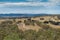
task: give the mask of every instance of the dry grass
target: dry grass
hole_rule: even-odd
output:
[[[24,31],[25,30],[29,30],[30,29],[38,31],[40,28],[41,30],[41,26],[40,26],[35,23],[35,25],[25,25],[24,20],[27,20],[27,18],[23,18],[19,19],[15,19],[15,22],[13,22],[18,25],[18,28]],[[35,20],[39,22],[42,22],[51,20],[56,22],[60,22],[60,20],[56,17],[58,16],[52,17],[54,16],[40,16],[42,17],[37,17],[33,18],[32,16],[31,20]],[[46,24],[53,28],[60,28],[60,25],[56,26],[58,25],[54,25],[49,23],[50,24]],[[13,19],[0,19],[0,23],[4,21],[11,20],[9,21],[13,21]],[[17,23],[15,23],[19,21],[22,21],[22,23],[17,24]],[[40,18],[44,18],[44,20],[40,20]],[[41,25],[41,24],[40,23],[40,25]],[[44,25],[45,25],[45,24],[44,23]]]

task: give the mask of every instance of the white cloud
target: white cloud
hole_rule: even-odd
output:
[[[2,3],[1,2],[0,7],[11,6],[42,6],[47,7],[56,6],[56,4],[54,3],[48,2],[44,3],[46,2],[24,2],[14,3],[10,3],[6,2],[8,3]]]
[[[34,2],[39,2],[43,0],[27,0],[25,1]]]
[[[20,6],[43,6],[50,7],[55,6],[60,4],[60,0],[49,0],[49,2],[36,2],[38,1],[42,1],[40,0],[26,0],[29,1],[37,1],[35,2],[18,2],[14,3],[10,2],[2,2],[0,3],[0,7],[7,6],[15,6],[13,5]]]
[[[6,2],[0,3],[0,13],[57,13],[59,12],[60,13],[59,11],[56,12],[54,8],[54,10],[52,10],[55,6],[60,5],[60,0],[49,0],[49,2],[15,2],[17,3]],[[48,10],[43,9],[45,10],[40,10],[40,7],[39,10],[31,10],[27,7],[29,9],[27,10],[23,10],[11,9],[12,8],[8,9],[7,10],[8,5],[9,7],[14,6],[20,6],[18,7],[23,6],[37,6],[38,7],[39,5],[39,7],[42,6],[46,7],[47,9]],[[2,7],[6,7],[6,9],[5,9]],[[32,0],[30,0],[30,1],[31,1]],[[2,8],[3,8],[3,9],[2,10]],[[8,12],[8,10],[9,10],[9,11]],[[36,7],[35,7],[35,8],[36,8]]]
[[[60,0],[49,0],[50,2],[59,3],[60,1]]]
[[[8,13],[6,14],[13,13],[20,13],[24,14],[25,13],[30,14],[28,13],[32,14],[30,13],[35,14],[45,13],[48,14],[59,14],[60,12],[59,10],[6,10],[8,11],[4,10],[4,12],[0,10],[0,13],[4,13],[2,14]]]
[[[0,4],[1,5],[15,5],[19,6],[17,5],[22,6],[37,6],[44,5],[44,4],[48,5],[48,3],[42,3],[30,2],[21,2],[19,3],[6,3]]]

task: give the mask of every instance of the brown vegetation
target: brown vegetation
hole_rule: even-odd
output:
[[[21,19],[9,19],[9,20],[0,19],[5,21],[0,21],[0,40],[60,40],[60,21],[59,20],[55,20],[55,19],[58,19],[56,18],[54,19],[55,16],[53,16],[53,18],[49,16],[49,17],[46,17],[44,16],[43,18],[44,18],[44,20],[43,19],[42,20],[40,20],[40,17],[36,17],[36,18],[21,18]],[[42,17],[41,18],[42,18]],[[45,19],[46,18],[46,19]]]

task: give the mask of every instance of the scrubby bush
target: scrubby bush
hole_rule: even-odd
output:
[[[21,21],[19,21],[15,23],[17,23],[18,24],[23,22]]]
[[[0,24],[12,24],[14,22],[10,21],[4,21]]]
[[[11,23],[11,25],[7,24],[4,23],[0,24],[0,40],[60,40],[60,29],[55,29],[48,26],[50,25],[45,25],[42,23],[38,21],[35,21],[37,25],[42,27],[43,28],[38,31],[30,30],[23,31],[18,29],[17,25],[15,24],[12,25]]]
[[[25,25],[33,25],[34,27],[35,23],[34,25],[34,20],[27,19],[29,20],[24,20]]]
[[[50,21],[49,22],[54,25],[59,25],[60,22]]]
[[[3,39],[5,40],[8,40],[8,38],[7,39],[4,39],[5,37],[13,37],[10,34],[14,34],[17,33],[18,34],[18,28],[17,25],[12,25],[12,24],[11,25],[10,24],[2,23],[2,24],[0,24],[0,40],[3,40]],[[8,36],[9,34],[10,36]],[[10,38],[9,39],[10,40]]]
[[[50,21],[45,21],[42,23],[48,24],[49,22]]]
[[[60,16],[57,16],[58,19],[60,19]]]

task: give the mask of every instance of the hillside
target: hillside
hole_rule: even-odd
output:
[[[0,40],[60,40],[60,16],[53,15],[55,16],[38,16],[25,18],[24,17],[18,18],[8,18],[10,17],[6,18],[7,17],[3,18],[0,18]]]
[[[1,17],[0,20],[1,22],[0,23],[4,21],[11,21],[17,25],[18,25],[18,28],[24,30],[32,29],[33,30],[38,30],[42,27],[43,27],[45,26],[43,25],[48,26],[55,28],[60,28],[59,25],[60,27],[60,21],[59,16],[53,15],[55,16],[39,16],[31,17],[23,18],[25,17],[17,18],[13,18],[15,19],[11,18],[11,20],[9,17],[4,19],[5,18],[2,19]],[[14,21],[16,22],[13,22]],[[39,23],[39,24],[38,25],[38,23]]]

